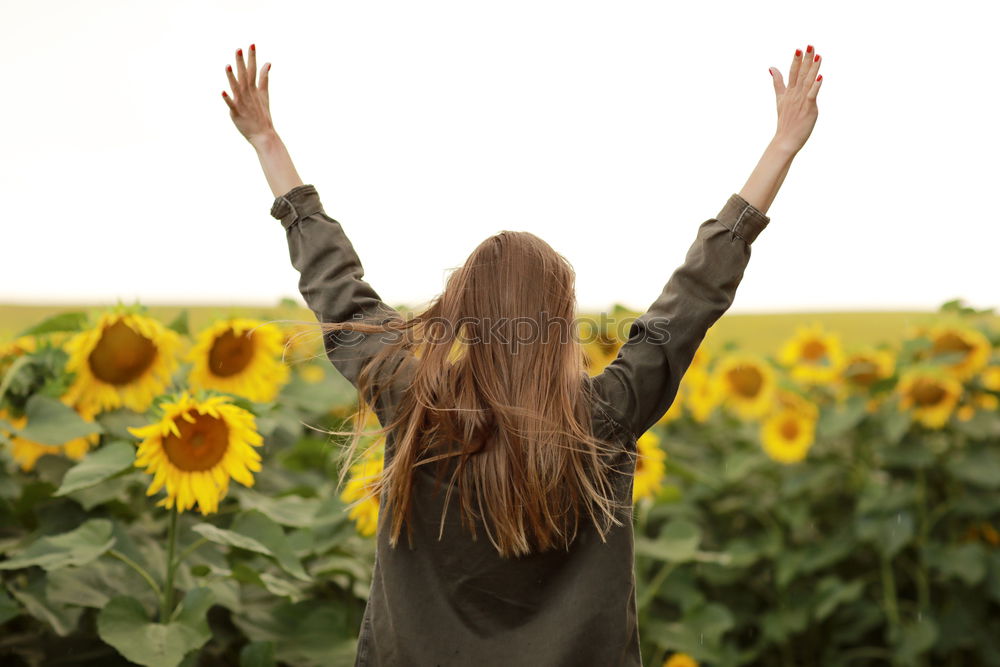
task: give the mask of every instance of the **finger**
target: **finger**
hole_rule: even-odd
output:
[[[794,87],[797,82],[803,58],[801,49],[796,49],[789,72],[788,85],[790,87]]]
[[[250,87],[254,87],[257,85],[256,80],[256,74],[257,70],[256,65],[256,61],[255,44],[251,43],[249,50],[248,63],[247,67],[248,69],[248,81]]]
[[[224,100],[234,114],[236,114],[237,110],[233,102],[230,98],[226,91],[223,91],[222,94]]]
[[[236,67],[239,84],[241,88],[247,86],[247,73],[246,66],[241,48],[236,50],[237,67]],[[238,94],[240,91],[234,91]]]
[[[814,53],[803,81],[803,85],[808,89],[817,77],[822,58],[818,53]]]
[[[234,75],[232,66],[227,64],[226,68],[226,72],[230,85],[232,91],[234,95],[238,95],[239,91],[239,85],[237,80]]]
[[[769,68],[772,77],[772,81],[774,86],[775,94],[779,96],[785,92],[785,86],[783,82],[781,72],[776,68]]]
[[[268,90],[269,72],[271,65],[270,63],[267,63],[261,68],[259,88],[266,96]]]
[[[807,100],[815,101],[822,84],[823,76],[819,75],[813,82],[806,96]]]

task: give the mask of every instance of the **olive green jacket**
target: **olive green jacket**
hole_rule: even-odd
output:
[[[412,549],[404,531],[396,548],[389,546],[386,515],[380,511],[373,579],[360,630],[355,667],[428,667],[470,665],[477,667],[608,667],[641,665],[636,605],[632,518],[630,510],[602,541],[591,523],[583,522],[569,551],[557,550],[514,559],[501,559],[487,538],[473,540],[450,512],[441,541],[437,538],[444,494],[431,494],[435,477],[421,465],[414,480]],[[730,308],[750,257],[752,243],[769,222],[769,218],[734,192],[715,217],[702,222],[682,265],[676,269],[651,307],[631,323],[628,338],[616,358],[598,376],[582,378],[593,398],[594,434],[621,443],[621,455],[611,463],[616,474],[618,499],[631,506],[638,437],[657,422],[673,402],[680,382],[707,330]],[[275,200],[270,213],[285,227],[292,265],[300,272],[299,291],[320,322],[340,322],[363,316],[398,316],[363,278],[363,267],[341,224],[325,213],[314,185],[299,185]],[[337,331],[325,337],[326,353],[332,364],[354,385],[363,366],[385,342],[384,335]],[[384,425],[406,385],[387,388],[384,400],[373,406]],[[391,433],[386,440],[386,456],[391,458]],[[416,362],[412,355],[396,362]]]

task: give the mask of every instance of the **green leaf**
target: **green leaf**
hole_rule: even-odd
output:
[[[90,452],[76,465],[67,472],[54,496],[62,496],[74,491],[98,484],[124,470],[132,468],[135,460],[136,450],[135,446],[129,443],[121,441],[113,441],[97,449]]]
[[[816,604],[813,610],[815,621],[821,622],[836,610],[837,606],[857,600],[864,591],[864,581],[856,580],[846,584],[839,578],[831,575],[823,578],[816,587]]]
[[[25,411],[28,420],[26,425],[20,432],[21,437],[43,444],[55,446],[62,445],[71,440],[97,433],[104,433],[98,422],[87,422],[71,407],[57,399],[35,394],[28,399]]]
[[[86,327],[88,318],[86,312],[82,311],[75,311],[71,312],[64,312],[56,314],[45,319],[41,322],[21,331],[15,338],[32,335],[40,335],[55,332],[65,332],[80,331]]]
[[[921,615],[917,620],[903,624],[901,630],[895,652],[898,659],[904,664],[914,664],[918,657],[931,649],[937,640],[938,636],[938,629],[934,621],[925,615]]]
[[[22,588],[10,588],[10,592],[24,607],[31,616],[41,621],[54,630],[57,635],[65,637],[73,633],[76,628],[83,609],[64,605],[48,600],[46,589],[46,577],[39,573],[31,576],[28,584]]]
[[[856,426],[867,414],[867,400],[865,396],[857,395],[849,398],[844,403],[823,411],[817,424],[817,438],[830,438],[841,434]]]
[[[929,566],[944,577],[958,579],[963,581],[970,586],[976,585],[983,581],[987,573],[987,552],[982,544],[974,542],[954,545],[935,543],[930,543],[925,546],[924,551],[926,560]]]
[[[699,634],[705,641],[713,644],[719,641],[724,633],[732,628],[735,623],[733,616],[727,607],[717,603],[709,603],[695,608],[684,615],[683,623]]]
[[[13,598],[10,597],[4,589],[0,588],[0,626],[9,620],[21,614],[21,610]]]
[[[25,568],[31,566],[39,566],[50,571],[61,567],[85,565],[98,557],[112,547],[115,541],[112,531],[113,526],[111,521],[106,519],[91,519],[74,530],[58,535],[41,538],[33,543],[20,555],[0,563],[0,570]]]
[[[303,528],[315,527],[317,514],[321,504],[320,500],[293,495],[274,498],[246,489],[240,489],[235,493],[242,509],[257,510],[272,520],[282,525]]]
[[[211,524],[205,523],[193,525],[192,530],[210,541],[227,546],[235,547],[269,556],[274,556],[270,549],[255,539],[239,534],[229,530],[219,528]]]
[[[190,336],[189,313],[188,309],[183,309],[166,327],[182,335]]]
[[[113,647],[128,660],[149,667],[176,667],[190,651],[200,648],[212,637],[205,614],[213,602],[210,589],[201,587],[190,590],[174,615],[174,619],[165,624],[150,621],[143,606],[134,598],[123,596],[114,597],[100,612],[97,619],[98,633],[101,639]]]
[[[949,472],[961,480],[990,489],[1000,488],[1000,452],[994,447],[988,448],[982,447],[969,451],[958,453],[949,460],[946,465]]]
[[[655,540],[637,537],[635,545],[635,553],[663,561],[678,562],[694,560],[701,538],[701,532],[699,527],[692,522],[682,519],[674,519],[667,524]]]
[[[274,642],[268,641],[255,641],[246,645],[241,649],[240,656],[240,667],[276,667]]]
[[[250,538],[265,546],[274,557],[282,569],[298,579],[305,581],[312,581],[311,577],[307,574],[288,543],[282,527],[260,512],[253,510],[241,514],[235,519],[231,529],[235,533]]]
[[[856,519],[856,528],[858,539],[871,543],[886,558],[892,558],[908,544],[914,538],[915,521],[911,511],[902,510],[887,516],[861,516]]]
[[[111,437],[129,442],[138,442],[138,438],[127,430],[129,427],[140,428],[148,425],[151,421],[149,417],[126,408],[115,408],[117,409],[102,412],[95,418],[102,426],[107,434]]]

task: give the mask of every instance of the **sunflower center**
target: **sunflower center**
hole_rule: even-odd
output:
[[[862,385],[870,385],[877,379],[876,368],[875,364],[869,361],[861,360],[853,363],[848,372],[849,376],[854,383]]]
[[[191,423],[178,416],[175,421],[181,436],[171,433],[164,439],[163,446],[166,455],[173,465],[185,472],[206,470],[212,468],[222,459],[228,448],[229,430],[224,421],[214,417],[189,411],[196,421]]]
[[[938,384],[924,380],[915,382],[912,393],[916,403],[923,406],[935,405],[941,402],[945,396],[945,392]]]
[[[799,434],[799,427],[797,421],[790,419],[785,419],[781,425],[780,432],[783,438],[787,440],[794,440]]]
[[[959,352],[966,354],[970,351],[971,347],[959,336],[953,333],[949,333],[941,336],[934,341],[933,351],[934,355],[942,355],[955,352]]]
[[[237,335],[230,329],[216,338],[209,354],[209,369],[216,376],[226,377],[234,375],[244,370],[248,365],[253,355],[254,347],[252,336],[242,335]]]
[[[729,379],[734,392],[740,396],[749,397],[754,397],[758,395],[764,382],[760,372],[755,368],[748,366],[742,366],[733,370],[728,373]]]
[[[803,345],[801,351],[802,358],[812,362],[822,359],[826,356],[826,346],[820,341],[814,340],[810,340]]]
[[[136,332],[121,320],[105,328],[98,343],[88,357],[88,362],[92,373],[101,381],[115,385],[128,384],[141,376],[152,364],[156,356],[156,348],[152,341]]]

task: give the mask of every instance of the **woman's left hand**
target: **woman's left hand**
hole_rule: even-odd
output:
[[[227,65],[226,72],[233,93],[232,98],[223,90],[223,99],[229,107],[232,121],[243,136],[252,144],[264,139],[275,132],[269,110],[268,85],[268,78],[270,63],[266,63],[261,69],[258,83],[255,46],[251,44],[249,51],[249,62],[245,64],[242,49],[236,50],[236,75],[231,65]]]

